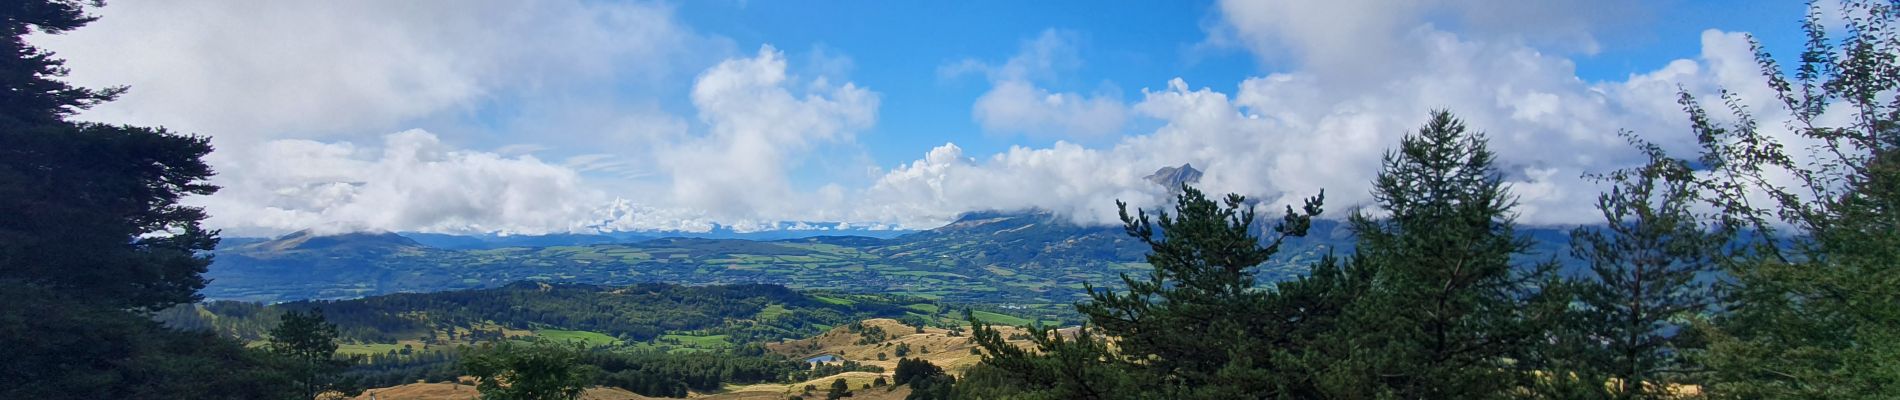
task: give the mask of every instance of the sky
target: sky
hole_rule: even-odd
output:
[[[83,120],[151,126],[212,137],[219,194],[190,200],[211,212],[207,225],[237,235],[269,235],[304,229],[524,234],[566,232],[785,228],[785,222],[828,222],[861,229],[929,229],[972,210],[1048,210],[1082,224],[1112,223],[1118,198],[1138,207],[1164,204],[1168,190],[1142,178],[1162,167],[1189,164],[1206,171],[1198,186],[1215,193],[1241,193],[1274,208],[1325,191],[1330,213],[1371,205],[1370,185],[1383,154],[1436,109],[1448,109],[1487,135],[1519,205],[1519,222],[1542,225],[1591,223],[1598,185],[1582,176],[1632,166],[1642,159],[1618,133],[1626,130],[1677,152],[1693,149],[1677,91],[1712,97],[1726,88],[1757,111],[1775,108],[1753,60],[1751,36],[1773,54],[1792,55],[1799,49],[1802,2],[1771,0],[1332,1],[948,2],[711,0],[686,2],[457,0],[287,2],[119,0],[93,11],[101,20],[69,34],[29,38],[69,61],[70,81],[87,87],[130,86],[129,94],[79,115]]]

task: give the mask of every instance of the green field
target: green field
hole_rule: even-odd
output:
[[[660,337],[665,340],[674,340],[686,346],[706,349],[730,347],[731,343],[727,339],[728,335],[708,335],[702,336],[674,334],[668,334]]]
[[[585,331],[543,329],[534,331],[536,336],[558,342],[566,342],[579,341],[589,346],[618,345],[621,341],[611,336],[597,332]]]
[[[997,324],[1015,326],[1024,326],[1032,324],[1032,320],[1014,316],[992,312],[978,310],[971,313],[973,317],[982,322],[990,324]]]
[[[771,304],[760,311],[755,318],[759,320],[771,320],[787,313],[789,310],[780,304]]]
[[[842,298],[816,295],[811,296],[816,300],[830,304],[847,306],[855,304],[855,302],[851,300]]]

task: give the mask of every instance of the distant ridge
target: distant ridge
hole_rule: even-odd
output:
[[[443,249],[461,250],[472,249],[493,249],[515,247],[533,247],[570,246],[632,242],[649,239],[650,237],[635,235],[610,236],[606,235],[563,233],[539,235],[462,235],[431,233],[402,233],[401,235],[428,246]]]
[[[247,244],[236,248],[244,252],[265,252],[326,251],[342,250],[357,251],[392,250],[402,248],[416,248],[427,247],[416,241],[398,234],[387,232],[356,232],[336,234],[322,234],[306,229],[265,241]]]
[[[1144,274],[1148,247],[1115,224],[1081,224],[1049,210],[990,211],[967,212],[945,226],[886,239],[856,236],[816,236],[767,240],[699,237],[665,238],[597,244],[465,250],[436,248],[390,233],[323,235],[301,232],[262,242],[220,249],[206,276],[213,281],[203,292],[206,298],[272,302],[308,299],[336,299],[405,292],[424,292],[491,287],[519,281],[585,283],[619,285],[647,282],[696,284],[769,283],[800,289],[819,289],[869,293],[897,293],[962,302],[1010,304],[1057,309],[1084,298],[1083,284],[1116,285],[1122,273]],[[1351,229],[1337,220],[1316,219],[1306,237],[1287,240],[1279,254],[1254,270],[1259,282],[1272,282],[1305,274],[1311,264],[1329,255],[1350,256],[1355,243]],[[1566,229],[1547,227],[1521,227],[1520,232],[1534,239],[1534,259],[1568,261]],[[1265,241],[1277,218],[1269,214],[1254,222]]]
[[[1051,223],[1074,226],[1072,222],[1059,218],[1052,212],[1040,210],[1021,210],[1017,211],[985,210],[968,212],[961,214],[953,221],[945,225],[913,234],[908,236],[921,236],[949,234],[961,231],[975,229],[988,229],[986,225],[1002,222],[1006,222],[1018,227],[1025,224]]]

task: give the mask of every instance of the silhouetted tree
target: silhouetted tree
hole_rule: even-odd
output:
[[[1359,241],[1350,264],[1365,269],[1344,275],[1369,277],[1342,311],[1339,327],[1322,339],[1333,343],[1320,346],[1329,364],[1319,365],[1318,382],[1327,396],[1347,398],[1387,397],[1426,399],[1465,399],[1502,397],[1528,383],[1533,374],[1517,364],[1543,336],[1543,330],[1526,312],[1555,268],[1555,263],[1521,265],[1512,258],[1527,254],[1531,242],[1515,233],[1512,212],[1516,200],[1505,188],[1483,134],[1470,131],[1448,111],[1434,111],[1425,126],[1402,139],[1398,150],[1387,153],[1372,193],[1383,215],[1355,211],[1348,221]]]
[[[75,87],[61,80],[67,73],[63,60],[26,42],[27,34],[64,34],[96,20],[86,9],[103,5],[100,1],[18,0],[0,3],[0,211],[0,295],[7,299],[0,310],[0,343],[5,343],[7,357],[0,357],[0,398],[65,399],[128,398],[280,398],[286,395],[284,377],[271,369],[277,361],[269,355],[208,334],[177,332],[149,321],[149,312],[196,300],[209,259],[202,254],[216,245],[216,232],[200,228],[203,210],[180,204],[185,196],[210,194],[217,188],[204,182],[213,173],[201,158],[212,150],[207,139],[150,128],[71,121],[72,114],[114,98],[125,88],[92,89]]]
[[[327,322],[320,311],[294,311],[283,314],[277,327],[271,331],[271,337],[266,346],[272,352],[286,359],[291,368],[288,372],[297,383],[306,398],[313,399],[333,386],[335,376],[346,364],[335,357],[338,333],[336,326]]]
[[[0,6],[0,26],[7,34],[0,42],[0,82],[8,87],[0,91],[0,209],[8,210],[9,218],[0,218],[0,284],[43,287],[63,296],[59,301],[87,301],[107,307],[149,311],[196,300],[209,258],[200,254],[216,246],[216,232],[200,228],[203,210],[179,203],[187,195],[208,195],[218,189],[204,181],[213,174],[201,158],[212,150],[206,138],[180,135],[160,129],[68,121],[70,114],[111,99],[124,89],[95,90],[72,87],[57,79],[66,73],[61,61],[49,53],[26,44],[23,37],[33,30],[58,35],[93,21],[78,1],[22,0]]]
[[[1271,397],[1298,378],[1265,372],[1288,322],[1276,319],[1269,293],[1255,289],[1253,269],[1275,254],[1286,238],[1305,235],[1313,217],[1321,212],[1322,198],[1309,198],[1300,212],[1288,207],[1270,242],[1256,236],[1253,207],[1243,196],[1231,195],[1219,202],[1207,198],[1197,189],[1185,186],[1176,199],[1173,213],[1161,212],[1156,219],[1139,209],[1132,217],[1123,203],[1121,216],[1126,232],[1151,246],[1148,262],[1154,267],[1144,280],[1124,274],[1126,294],[1087,287],[1091,299],[1076,306],[1091,324],[1066,335],[1042,328],[1031,329],[1035,352],[1008,342],[999,331],[971,318],[974,340],[985,350],[984,362],[1024,385],[1022,391],[1049,398],[1212,398]],[[1101,335],[1116,338],[1113,347]]]

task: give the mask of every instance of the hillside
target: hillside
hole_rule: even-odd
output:
[[[162,324],[179,329],[207,331],[260,346],[281,315],[290,311],[319,311],[340,330],[338,353],[355,361],[345,374],[348,394],[368,389],[384,398],[465,398],[473,393],[465,386],[417,382],[455,382],[462,374],[457,364],[468,347],[499,341],[540,339],[581,344],[588,350],[583,360],[603,371],[594,383],[614,389],[594,393],[606,400],[625,394],[680,397],[692,393],[735,393],[722,398],[751,398],[738,393],[769,393],[780,399],[814,381],[828,387],[833,379],[848,378],[856,389],[895,368],[895,358],[875,359],[876,348],[915,346],[917,356],[957,369],[975,362],[967,337],[962,337],[964,310],[988,320],[1025,321],[1016,316],[956,308],[951,305],[913,297],[796,291],[783,286],[754,284],[697,286],[649,283],[620,286],[521,282],[497,288],[383,295],[347,300],[296,301],[271,305],[221,301],[175,307],[154,315]],[[836,353],[848,361],[820,365],[806,364],[803,352]]]
[[[370,255],[387,254],[426,247],[414,240],[398,234],[383,232],[379,233],[359,232],[336,234],[324,234],[309,230],[303,230],[282,236],[271,240],[246,244],[236,248],[240,253],[250,254],[282,256],[313,253],[333,256],[337,255],[354,254]]]
[[[489,289],[383,295],[347,300],[298,301],[271,305],[223,301],[175,307],[154,316],[173,328],[208,331],[257,345],[268,339],[267,332],[286,311],[320,311],[341,333],[338,353],[354,360],[348,371],[346,393],[374,394],[379,399],[426,399],[469,398],[473,387],[451,383],[463,378],[458,362],[468,347],[499,341],[539,339],[582,343],[587,349],[586,362],[603,370],[588,398],[626,399],[707,394],[716,399],[781,398],[800,393],[807,384],[825,387],[843,377],[856,389],[894,371],[900,349],[909,357],[929,360],[956,374],[978,361],[960,315],[966,310],[980,318],[1005,323],[1027,321],[1016,316],[964,309],[924,299],[898,296],[796,291],[782,286],[757,284],[696,286],[650,283],[620,286],[523,282]],[[868,398],[902,398],[905,389],[880,388],[863,393]],[[838,357],[819,366],[804,361],[818,354]]]
[[[538,247],[568,245],[584,245],[639,241],[651,238],[631,235],[615,236],[588,234],[507,235],[459,235],[428,233],[405,233],[401,236],[409,238],[421,244],[436,248],[451,250],[490,249],[513,247]]]
[[[816,355],[834,355],[844,361],[881,368],[885,372],[847,371],[791,381],[728,385],[715,391],[693,393],[691,398],[707,400],[783,399],[801,394],[807,385],[822,388],[828,387],[835,380],[844,378],[854,390],[853,399],[903,399],[909,392],[909,387],[887,387],[861,388],[880,377],[889,380],[898,358],[890,355],[901,345],[911,349],[908,358],[923,359],[942,367],[952,375],[959,375],[982,358],[972,353],[973,344],[968,336],[938,327],[926,327],[919,333],[916,326],[886,318],[872,318],[837,327],[809,338],[768,343],[764,346],[772,353],[796,360]],[[473,387],[465,383],[438,382],[434,383],[412,383],[366,390],[354,399],[370,399],[372,394],[379,400],[413,399],[417,400],[466,399],[474,394]],[[581,398],[607,400],[664,398],[643,396],[620,388],[596,387],[587,390]],[[1021,332],[1017,327],[999,327],[1006,335]],[[887,355],[884,360],[877,359],[879,352]],[[1027,340],[1016,340],[1020,344],[1027,345]]]
[[[940,307],[926,300],[893,296],[850,295],[798,292],[782,286],[755,284],[696,286],[650,283],[621,286],[521,283],[496,288],[426,293],[404,293],[334,301],[299,301],[270,305],[220,301],[165,310],[157,316],[160,321],[178,328],[209,330],[246,341],[261,340],[280,314],[292,310],[320,310],[339,327],[345,340],[360,345],[450,345],[504,337],[547,336],[606,344],[616,342],[640,343],[657,347],[714,349],[752,342],[809,337],[838,325],[876,317],[924,316],[915,310]]]
[[[568,246],[443,249],[391,234],[311,235],[305,232],[219,250],[207,276],[214,281],[203,291],[206,298],[274,302],[313,299],[341,299],[383,294],[497,287],[515,281],[566,282],[612,285],[652,282],[696,284],[770,283],[794,288],[869,293],[892,293],[957,302],[1034,310],[1052,316],[1068,311],[1065,305],[1083,298],[1083,283],[1114,286],[1120,274],[1145,272],[1145,246],[1124,234],[1119,226],[1081,226],[1047,212],[981,212],[968,214],[943,227],[887,239],[850,236],[822,236],[768,241],[706,238],[668,238]],[[1263,284],[1304,273],[1306,265],[1330,252],[1348,253],[1352,234],[1336,221],[1317,221],[1308,237],[1289,240],[1281,254],[1257,271]],[[1562,230],[1527,229],[1546,254],[1562,254]],[[1264,232],[1274,221],[1263,219],[1259,225]]]
[[[865,319],[855,332],[853,327],[842,326],[809,338],[765,345],[768,350],[797,359],[828,355],[864,364],[894,369],[897,363],[896,348],[901,344],[909,350],[904,358],[923,359],[944,368],[953,375],[958,375],[982,359],[970,351],[976,346],[964,329],[951,330],[939,327],[924,327],[920,332],[917,326],[890,319]],[[997,326],[1006,336],[1012,333],[1025,333],[1022,329],[1009,326]],[[1024,339],[1011,342],[1027,345],[1028,341]],[[879,359],[877,354],[885,354],[885,359]],[[867,334],[866,330],[880,333]]]

